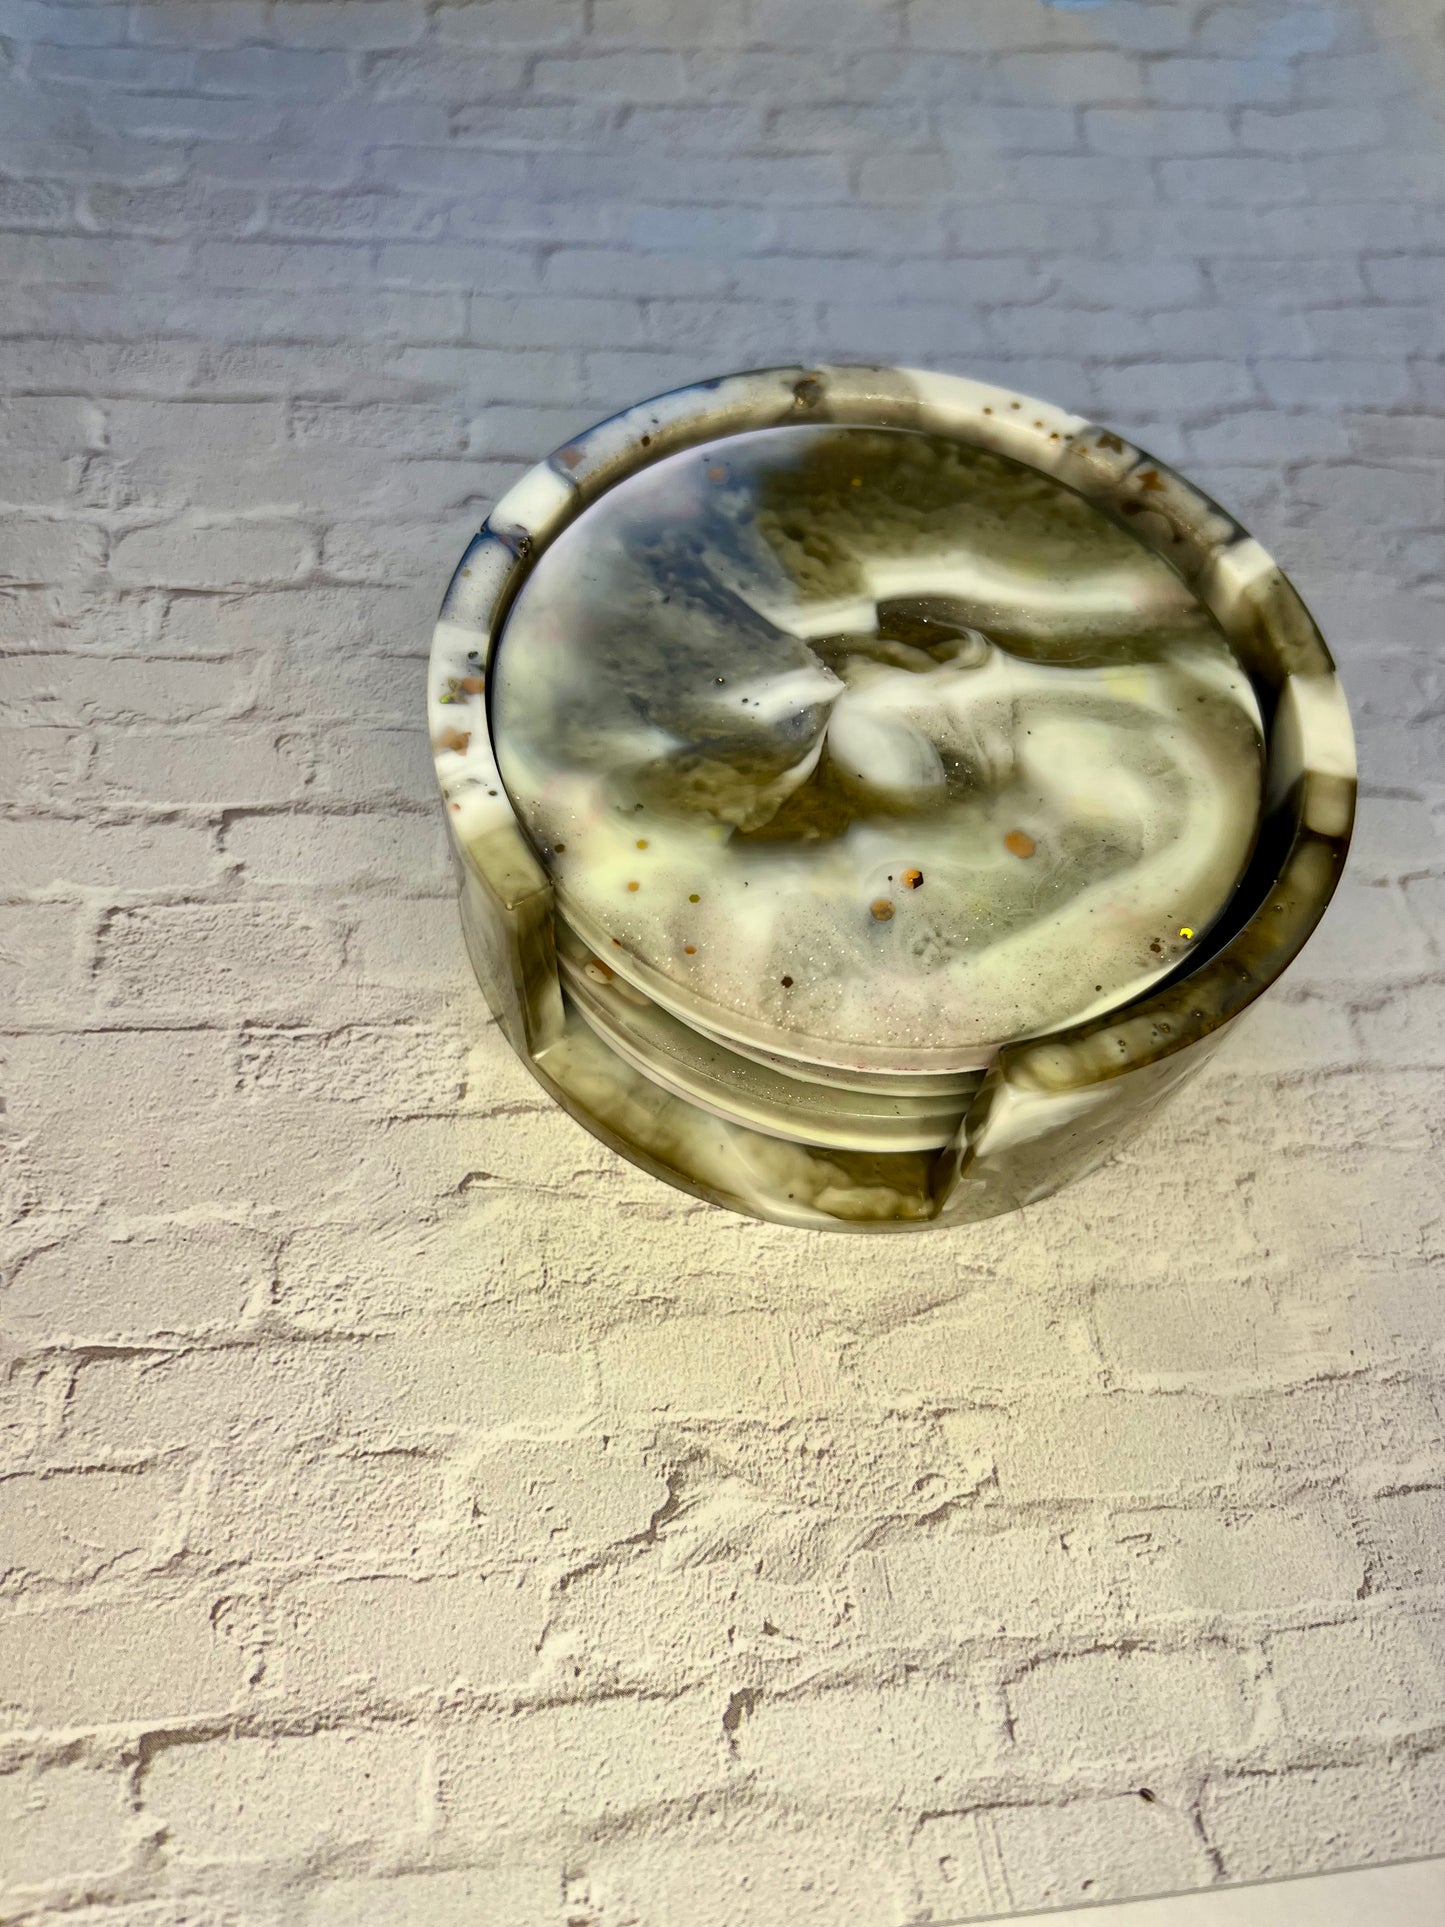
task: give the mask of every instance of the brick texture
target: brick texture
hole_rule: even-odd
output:
[[[1428,0],[972,0],[195,0],[192,4],[0,3],[0,1655],[0,1916],[136,1927],[615,1927],[896,1927],[1445,1849],[1445,1223],[1438,1198],[1445,1083],[1445,353],[1445,46]],[[464,962],[420,717],[429,624],[454,557],[509,480],[573,431],[652,390],[740,366],[822,356],[903,359],[1004,381],[1114,421],[1237,510],[1296,577],[1338,653],[1359,725],[1364,787],[1353,871],[1316,943],[1187,1098],[1108,1168],[1059,1198],[951,1238],[865,1243],[774,1231],[700,1207],[622,1165],[540,1096],[489,1024]]]

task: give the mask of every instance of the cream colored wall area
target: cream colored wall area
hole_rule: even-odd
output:
[[[213,0],[127,4],[0,3],[0,695],[4,1414],[0,1442],[0,1921],[126,1927],[891,1927],[1445,1850],[1445,1376],[1442,1365],[1445,820],[1445,124],[1434,6],[1010,0]],[[776,1231],[691,1202],[619,1162],[550,1106],[488,1024],[463,959],[422,723],[424,652],[446,574],[488,505],[522,466],[611,408],[695,376],[796,358],[895,359],[995,378],[1112,422],[1210,487],[1294,573],[1341,658],[1361,736],[1364,807],[1349,879],[1306,958],[1147,1141],[1072,1192],[967,1233],[876,1241]]]

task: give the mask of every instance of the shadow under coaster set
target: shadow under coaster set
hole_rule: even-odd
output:
[[[823,366],[736,374],[647,401],[581,435],[521,478],[469,546],[447,591],[431,652],[427,714],[473,968],[504,1034],[544,1087],[589,1131],[657,1177],[736,1211],[794,1226],[883,1232],[966,1223],[1017,1208],[1094,1167],[1125,1141],[1295,957],[1323,913],[1343,867],[1356,801],[1353,733],[1333,662],[1299,595],[1258,543],[1189,482],[1109,430],[1005,388],[900,368]]]

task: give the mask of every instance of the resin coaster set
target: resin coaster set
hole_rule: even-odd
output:
[[[1040,1197],[1107,1156],[1290,962],[1324,911],[1344,861],[1354,810],[1353,735],[1332,661],[1303,603],[1261,547],[1188,482],[1106,430],[1004,389],[903,369],[825,367],[740,374],[652,400],[588,432],[528,473],[497,507],[453,577],[432,646],[429,717],[473,967],[503,1031],[542,1083],[587,1129],[659,1177],[742,1212],[800,1226],[882,1231],[977,1220]]]

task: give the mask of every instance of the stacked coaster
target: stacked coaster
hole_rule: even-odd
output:
[[[561,451],[502,503],[454,581],[434,648],[433,742],[461,854],[526,871],[548,982],[516,985],[530,1060],[580,1024],[606,1057],[680,1107],[756,1135],[821,1151],[942,1156],[952,1185],[977,1147],[980,1093],[1018,1047],[1097,1035],[1187,978],[1246,928],[1279,868],[1281,833],[1302,825],[1299,779],[1310,766],[1348,782],[1349,730],[1326,653],[1294,598],[1318,658],[1310,665],[1259,599],[1283,580],[1238,527],[1163,466],[1060,410],[981,385],[881,370],[814,370],[741,377],[645,405]],[[1092,1048],[1085,1085],[1137,1068],[1137,1039],[1109,1064]],[[1181,1050],[1167,1016],[1150,1056]],[[1315,829],[1345,838],[1348,819]]]

